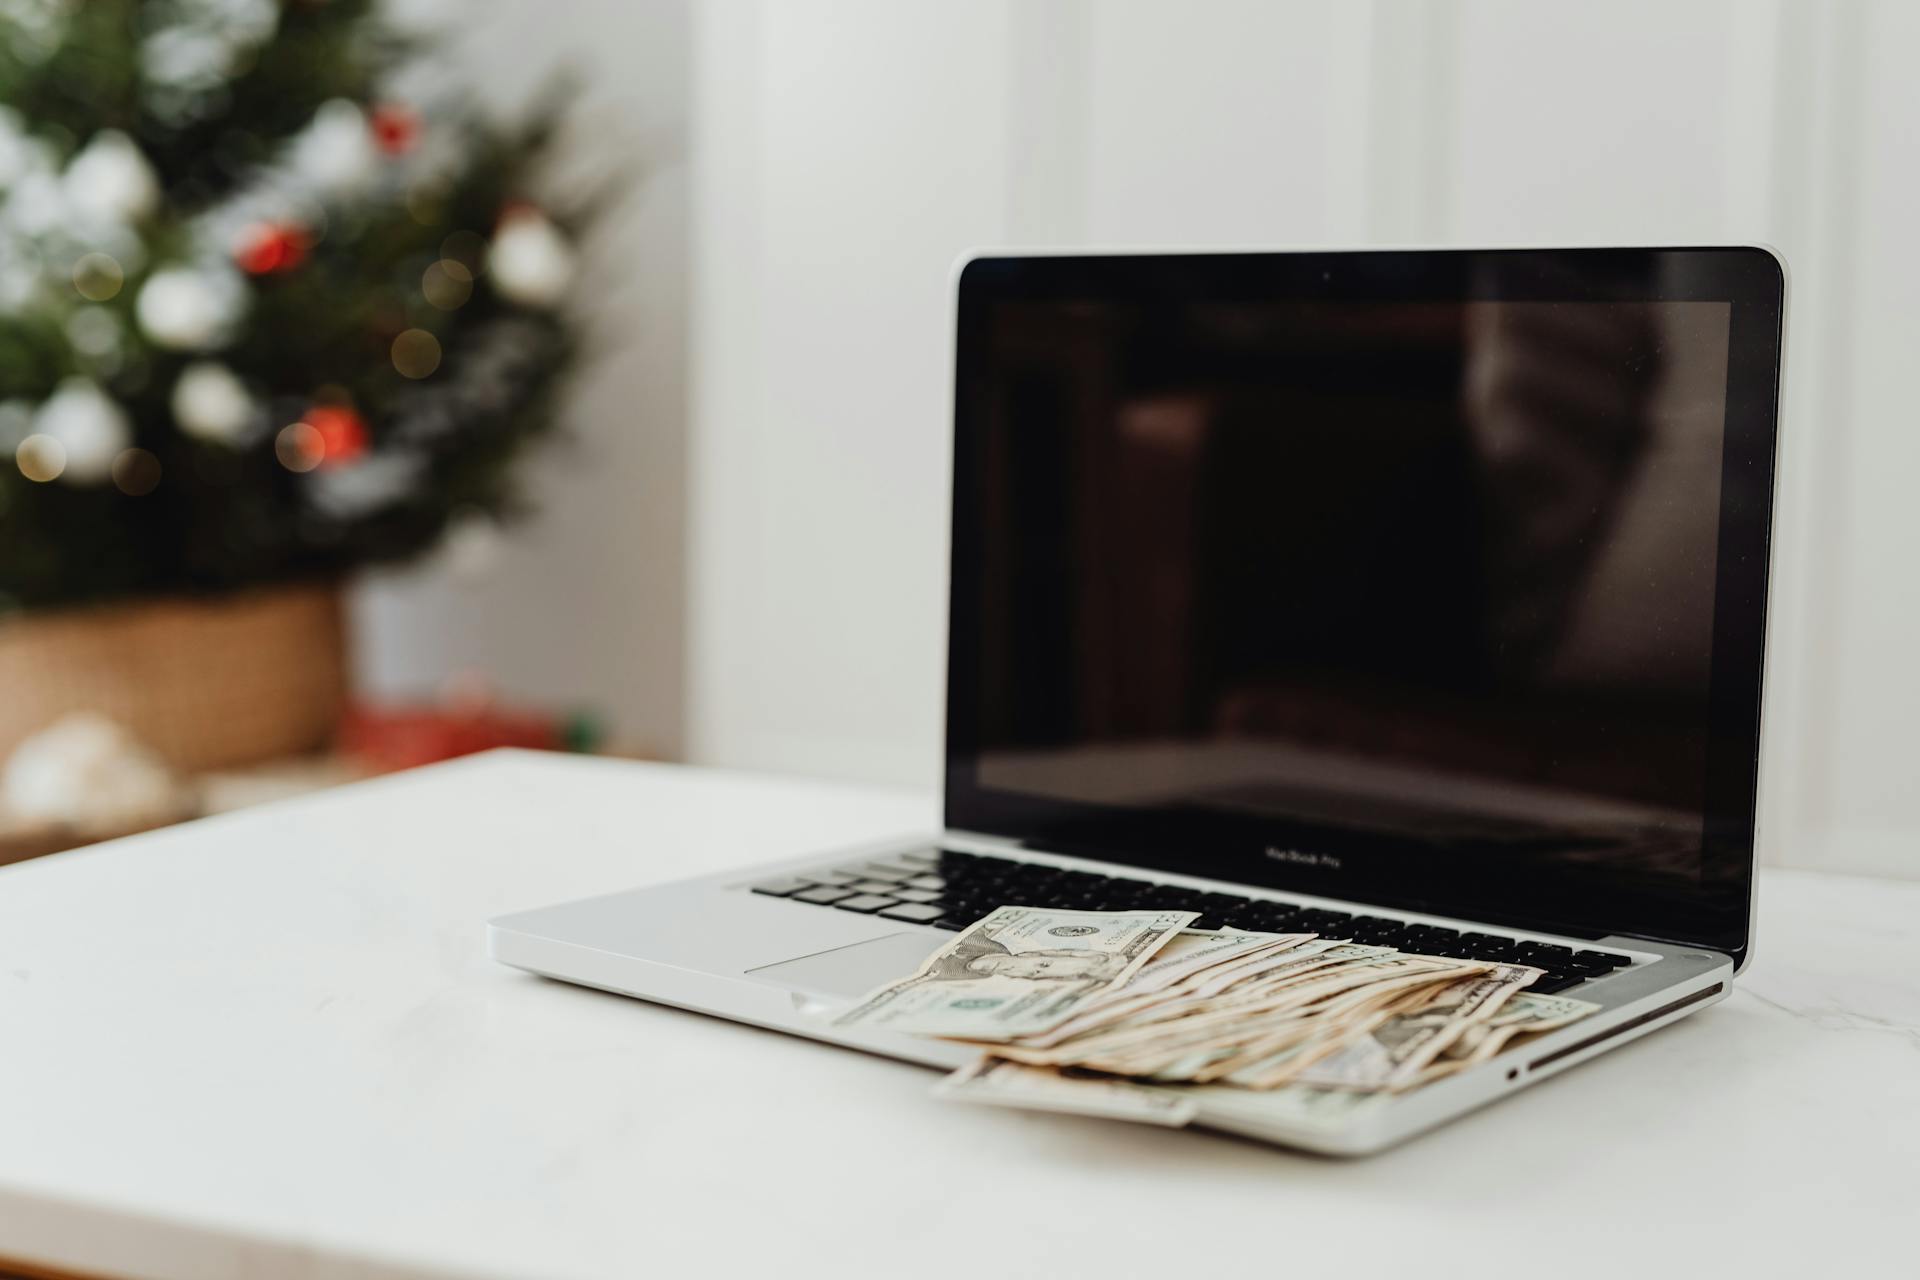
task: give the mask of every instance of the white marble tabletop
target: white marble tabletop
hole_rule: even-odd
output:
[[[932,1075],[902,1064],[526,976],[486,959],[482,921],[517,908],[927,827],[936,807],[926,796],[666,767],[501,752],[0,870],[0,1259],[90,1275],[178,1277],[848,1275],[1178,1276],[1205,1264],[1283,1273],[1489,1277],[1524,1265],[1556,1276],[1913,1274],[1920,1150],[1920,885],[1780,872],[1763,876],[1756,964],[1725,1003],[1384,1155],[1341,1163],[1220,1136],[944,1105],[926,1096]]]

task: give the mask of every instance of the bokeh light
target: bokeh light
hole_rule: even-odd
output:
[[[75,263],[72,272],[72,279],[75,289],[86,299],[96,302],[108,301],[119,293],[124,283],[124,272],[119,262],[108,254],[97,252],[83,254]]]
[[[161,466],[156,456],[145,449],[129,448],[118,454],[113,462],[111,472],[113,483],[125,495],[137,497],[151,493],[161,481]]]
[[[24,477],[30,481],[45,483],[56,479],[64,472],[66,464],[66,451],[64,445],[52,436],[37,433],[29,436],[20,443],[15,455],[16,464]]]
[[[298,421],[283,428],[277,435],[275,441],[275,453],[280,463],[289,470],[298,473],[308,472],[318,466],[325,456],[325,442],[320,432],[306,421]]]
[[[455,310],[470,299],[473,289],[473,276],[466,266],[457,260],[443,259],[426,268],[422,278],[422,292],[428,302],[436,308],[447,311]]]
[[[441,347],[434,335],[423,329],[404,330],[392,343],[391,354],[393,365],[403,376],[413,379],[423,379],[435,372],[441,361]]]

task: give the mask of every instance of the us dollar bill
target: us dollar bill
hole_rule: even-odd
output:
[[[1029,1066],[986,1055],[942,1080],[932,1091],[938,1098],[982,1104],[1076,1114],[1177,1127],[1189,1124],[1197,1110],[1197,1102],[1176,1092],[1138,1084],[1119,1078],[1051,1068]]]
[[[1388,978],[1342,994],[1315,1006],[1312,1019],[1296,1019],[1292,1026],[1240,1046],[1234,1054],[1219,1056],[1192,1077],[1204,1081],[1222,1080],[1245,1088],[1266,1091],[1287,1085],[1323,1059],[1330,1058],[1367,1039],[1384,1023],[1432,1004],[1437,995],[1474,969],[1436,967],[1425,972]]]
[[[1389,1018],[1365,1035],[1290,1077],[1297,1083],[1317,1087],[1367,1091],[1404,1089],[1414,1084],[1434,1059],[1475,1024],[1488,1022],[1503,1004],[1542,972],[1529,966],[1497,965],[1491,971],[1458,981],[1424,1008]]]
[[[1024,1041],[998,1049],[1002,1055],[1031,1063],[1091,1067],[1114,1072],[1164,1077],[1167,1064],[1199,1052],[1232,1048],[1269,1035],[1281,1028],[1326,1026],[1313,1006],[1363,988],[1396,989],[1407,981],[1436,987],[1475,968],[1461,963],[1406,957],[1352,962],[1298,976],[1292,983],[1264,986],[1240,1000],[1192,999],[1044,1048],[1030,1049]]]
[[[1558,995],[1538,995],[1522,991],[1518,993],[1488,1022],[1470,1027],[1459,1039],[1449,1045],[1416,1081],[1423,1084],[1486,1061],[1500,1053],[1515,1039],[1537,1035],[1569,1025],[1599,1011],[1599,1004]]]
[[[1394,956],[1392,948],[1356,946],[1336,941],[1312,940],[1280,950],[1229,960],[1136,1001],[1129,998],[1133,985],[1089,1005],[1084,1012],[1046,1034],[1017,1038],[1023,1061],[1050,1062],[1049,1052],[1070,1043],[1080,1045],[1092,1037],[1124,1033],[1202,1013],[1232,1017],[1264,1006],[1290,985],[1368,961]]]
[[[1259,1012],[1229,1011],[1227,1022],[1215,1024],[1210,1033],[1198,1027],[1186,1032],[1182,1023],[1204,1023],[1202,1018],[1188,1018],[1167,1027],[1177,1038],[1131,1049],[1098,1065],[1140,1072],[1156,1078],[1205,1081],[1226,1078],[1240,1084],[1246,1072],[1259,1067],[1250,1087],[1271,1088],[1311,1062],[1329,1054],[1379,1020],[1370,1011],[1403,995],[1412,1000],[1443,986],[1472,969],[1411,957],[1395,962],[1350,966],[1357,971],[1341,982],[1329,977],[1265,1003]]]
[[[913,976],[883,986],[834,1020],[836,1026],[881,1029],[927,1036],[994,1042],[1044,1032],[1063,1022],[1099,996],[1123,986],[1197,914],[1184,911],[1091,912],[1003,906],[979,920],[931,956]]]
[[[1249,933],[1213,933],[1186,929],[1153,956],[1134,979],[1121,988],[1090,1001],[1067,1020],[1046,1033],[1021,1038],[1022,1045],[1039,1050],[1094,1029],[1145,1014],[1176,1001],[1199,979],[1221,972],[1237,972],[1249,957],[1269,964],[1279,953],[1312,948],[1312,934],[1272,935]]]

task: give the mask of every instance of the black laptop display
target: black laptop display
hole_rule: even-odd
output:
[[[1747,935],[1781,288],[1777,263],[1760,249],[1421,252],[977,259],[960,285],[947,824],[1170,870],[1574,932],[1630,932],[1742,953]]]

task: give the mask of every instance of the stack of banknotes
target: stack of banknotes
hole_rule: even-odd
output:
[[[1217,1110],[1255,1106],[1325,1123],[1484,1061],[1522,1038],[1565,1026],[1597,1010],[1591,1002],[1524,992],[1541,971],[1526,966],[1424,956],[1317,935],[1192,930],[1193,912],[1086,912],[1005,906],[958,934],[913,974],[876,990],[835,1022],[970,1043],[982,1056],[943,1081],[936,1093],[953,1099],[1183,1125],[1204,1105]]]

